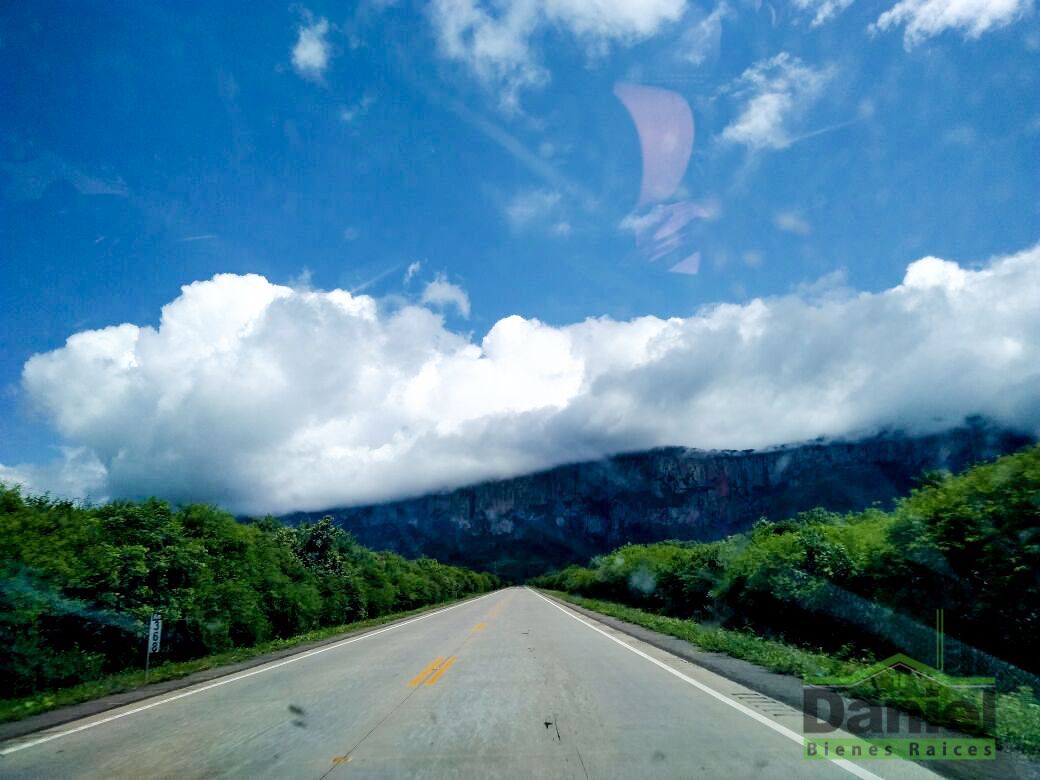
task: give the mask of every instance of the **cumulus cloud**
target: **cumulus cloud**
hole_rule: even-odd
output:
[[[454,306],[462,317],[468,318],[470,313],[470,301],[466,292],[460,287],[448,281],[443,274],[438,274],[436,278],[425,286],[421,298],[422,304],[429,304],[439,307]]]
[[[520,0],[508,3],[482,2],[478,0],[434,0],[430,12],[440,50],[445,57],[463,63],[486,85],[498,90],[501,105],[508,109],[516,109],[522,90],[545,84],[549,79],[548,71],[540,64],[533,40],[540,29],[551,27],[565,30],[594,49],[601,49],[613,43],[631,43],[655,34],[663,25],[680,19],[685,9],[685,0]]]
[[[407,266],[403,281],[406,285],[420,272],[422,265],[421,261],[414,261]]]
[[[21,485],[24,491],[31,494],[47,494],[56,499],[102,501],[106,499],[106,468],[93,451],[85,447],[60,447],[61,457],[49,463],[39,464],[21,464],[9,467],[0,463],[0,483]]]
[[[724,141],[741,144],[753,149],[783,149],[798,139],[791,135],[791,125],[802,117],[834,75],[829,67],[815,68],[785,51],[772,58],[757,62],[723,90],[744,101],[742,110],[735,120],[724,129],[721,136]]]
[[[1034,0],[901,0],[889,10],[881,14],[875,24],[870,26],[872,31],[884,31],[894,27],[904,26],[904,45],[908,49],[925,40],[948,30],[958,30],[968,38],[975,39],[990,30],[1006,26],[1032,10],[1034,6]]]
[[[442,317],[424,306],[385,307],[369,296],[277,286],[258,276],[222,275],[186,286],[163,310],[158,328],[128,324],[76,333],[61,348],[30,358],[23,371],[24,389],[86,465],[76,479],[112,496],[162,495],[175,500],[211,500],[245,513],[313,509],[391,498],[549,467],[555,464],[659,445],[748,448],[826,436],[855,435],[891,425],[918,431],[945,428],[976,412],[1036,432],[1040,412],[1040,255],[1040,246],[973,269],[930,256],[910,264],[901,283],[878,293],[856,293],[830,283],[772,298],[709,306],[685,318],[591,319],[559,327],[513,315],[500,320],[478,341],[447,327]],[[23,465],[0,473],[45,490],[54,474]]]
[[[329,22],[324,17],[316,20],[309,20],[308,24],[300,25],[298,29],[298,37],[291,54],[293,67],[300,76],[314,80],[320,80],[323,76],[328,65],[330,57],[330,45],[326,37],[330,29]]]

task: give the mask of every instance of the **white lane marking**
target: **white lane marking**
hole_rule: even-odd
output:
[[[276,669],[289,664],[375,636],[478,601],[501,591],[494,591],[473,599],[418,616],[407,620],[348,639],[292,656],[284,660],[262,666],[250,671],[222,678],[217,681],[126,711],[122,712],[63,731],[49,734],[23,743],[15,744],[0,749],[0,757],[83,731],[221,686]]]
[[[724,694],[696,680],[606,632],[559,604],[532,590],[534,594],[567,615],[628,650],[647,660],[678,678],[731,707],[799,744],[804,746],[804,736],[784,726],[738,702],[734,701]],[[882,780],[884,779],[853,763],[843,759],[834,759],[833,763],[852,774],[865,780]]]

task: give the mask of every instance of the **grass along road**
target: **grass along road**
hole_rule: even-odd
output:
[[[670,636],[685,640],[706,651],[721,653],[756,664],[770,671],[799,677],[818,676],[847,676],[868,668],[875,659],[865,658],[840,658],[794,646],[746,632],[704,625],[694,621],[659,615],[621,604],[578,596],[557,591],[544,591],[561,600]],[[1040,708],[1030,690],[1017,693],[1003,693],[997,695],[997,740],[999,746],[1016,750],[1035,758],[1040,756]],[[894,705],[908,712],[920,713],[939,725],[963,729],[964,724],[942,717],[942,712],[921,704],[921,692],[912,687],[852,688],[848,694],[868,701]]]
[[[109,675],[99,679],[64,688],[42,692],[26,697],[0,700],[0,723],[10,723],[58,709],[140,689],[167,681],[183,680],[200,672],[229,667],[227,674],[245,668],[242,663],[256,660],[259,664],[271,659],[266,656],[282,657],[286,651],[304,652],[310,648],[332,643],[367,630],[445,608],[487,594],[478,594],[458,599],[337,626],[323,628],[292,637],[268,641],[249,647],[240,647],[220,653],[183,661],[162,663],[151,668],[146,678],[144,669],[134,669]]]

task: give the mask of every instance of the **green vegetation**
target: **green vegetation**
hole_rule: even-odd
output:
[[[993,676],[1003,692],[1001,713],[1010,721],[1006,728],[1022,728],[1011,741],[1017,745],[1040,750],[1040,709],[1029,690],[1035,691],[1040,663],[1040,445],[958,474],[930,474],[889,513],[874,509],[844,516],[817,509],[777,523],[760,521],[749,532],[711,543],[677,542],[625,546],[592,560],[588,566],[573,566],[533,579],[531,585],[631,605],[664,621],[676,617],[684,636],[697,644],[751,660],[778,671],[803,674],[819,665],[883,658],[898,651],[938,667],[935,626],[937,608],[945,610],[944,667],[949,674]]]
[[[403,612],[397,612],[342,625],[323,628],[289,638],[272,640],[249,647],[240,647],[220,653],[186,661],[166,662],[152,668],[146,677],[144,669],[134,669],[105,676],[99,679],[60,689],[40,692],[26,697],[0,700],[0,723],[18,720],[50,710],[136,689],[150,683],[179,679],[194,673],[241,662],[267,654],[314,642],[321,643],[345,632],[363,630],[442,607],[444,604],[427,606]]]
[[[289,529],[270,518],[247,524],[212,506],[194,505],[176,509],[162,501],[116,502],[98,507],[85,507],[41,497],[23,497],[18,489],[0,487],[0,694],[4,699],[47,698],[48,692],[79,685],[99,695],[129,686],[144,663],[145,622],[154,610],[163,613],[163,646],[155,679],[176,676],[244,656],[285,645],[278,641],[296,637],[304,641],[342,630],[343,625],[381,617],[490,590],[499,585],[497,578],[425,559],[411,561],[391,553],[369,551],[327,519]],[[55,695],[63,702],[84,699],[79,693]]]

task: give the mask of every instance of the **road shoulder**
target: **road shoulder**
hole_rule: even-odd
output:
[[[0,743],[57,727],[75,721],[91,717],[132,704],[252,669],[273,662],[377,631],[484,597],[490,593],[474,595],[451,603],[432,605],[421,612],[407,614],[391,621],[344,632],[318,640],[304,643],[250,658],[242,661],[198,671],[182,677],[141,686],[128,691],[112,694],[30,716],[17,721],[0,724]]]
[[[710,671],[802,712],[804,683],[801,678],[769,671],[755,664],[720,653],[704,651],[688,641],[654,631],[558,598],[540,589],[533,589],[543,596],[583,616]],[[933,761],[922,762],[922,766],[947,777],[959,779],[1004,780],[1008,779],[1037,780],[1040,776],[1040,763],[1016,752],[1000,750],[996,760],[984,762]],[[948,729],[940,728],[939,735],[953,738],[966,736]]]

